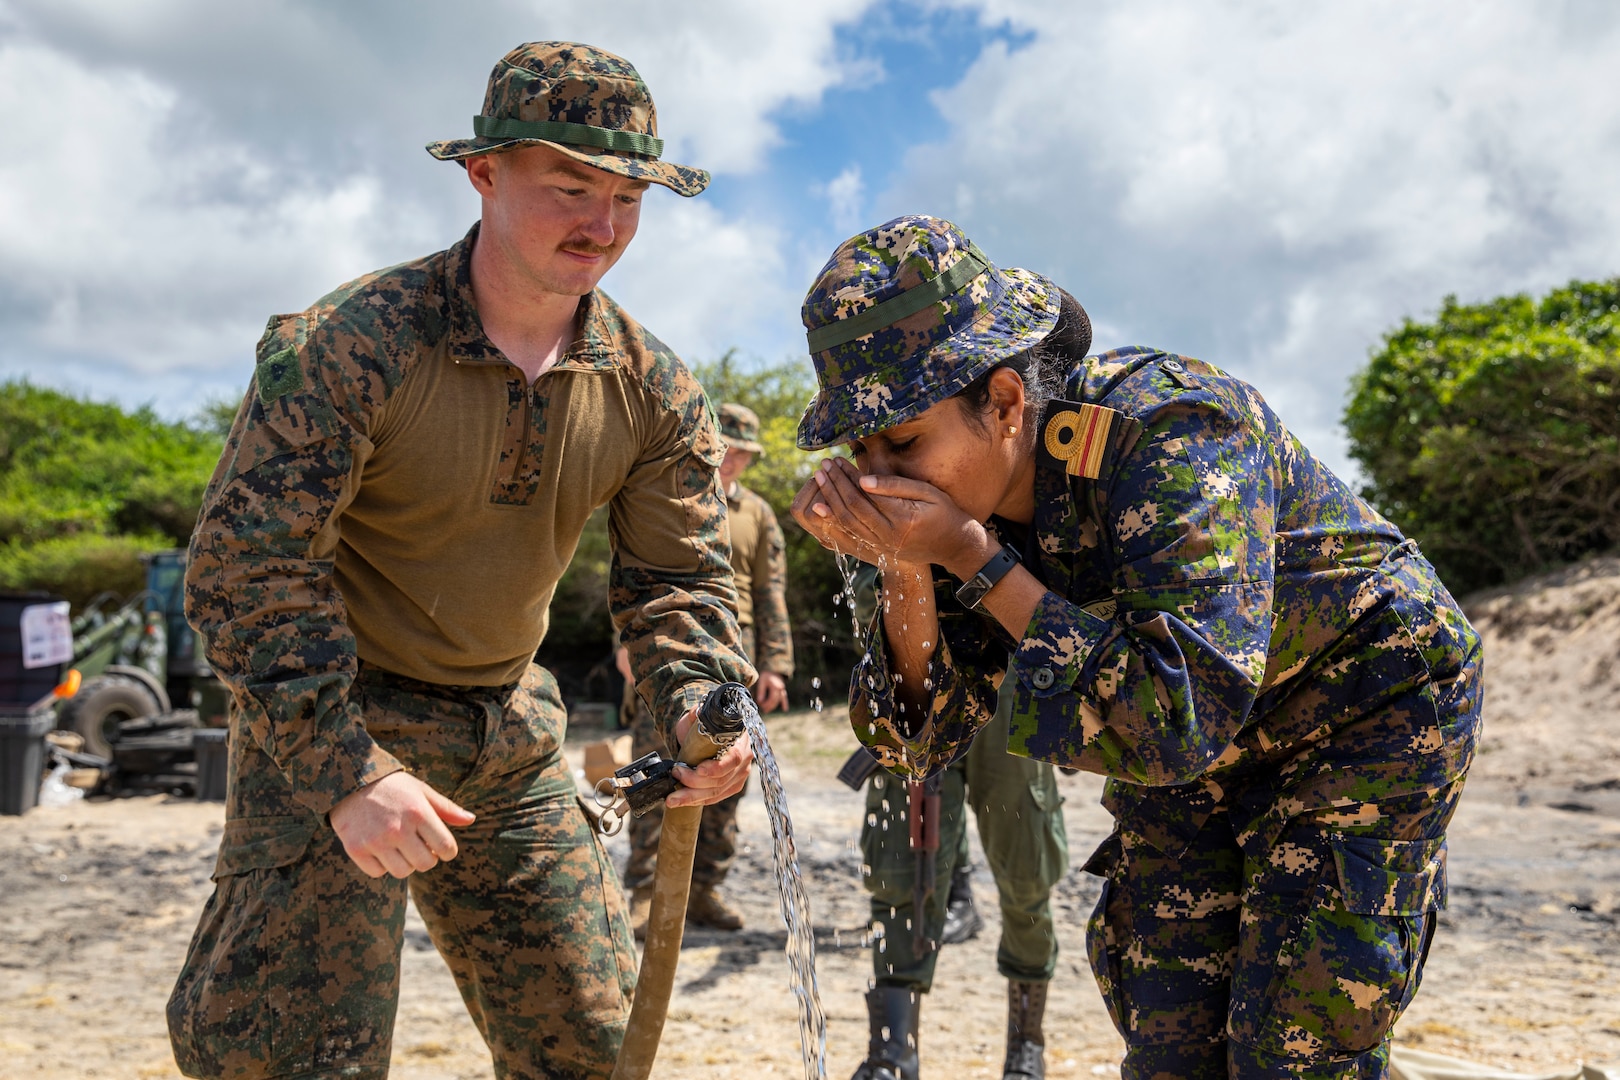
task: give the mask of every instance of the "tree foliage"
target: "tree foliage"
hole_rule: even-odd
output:
[[[1420,544],[1455,591],[1497,584],[1620,543],[1620,278],[1599,282],[1573,282],[1537,301],[1523,294],[1465,306],[1448,296],[1433,323],[1404,322],[1354,379],[1344,419],[1352,454],[1369,479],[1364,493]]]
[[[0,588],[47,588],[80,603],[104,589],[126,594],[140,587],[143,577],[139,557],[144,552],[185,544],[192,530],[203,490],[224,442],[210,424],[165,422],[146,407],[129,413],[116,405],[93,402],[19,381],[0,382]]]
[[[766,499],[775,512],[785,535],[788,609],[793,626],[797,670],[795,680],[801,691],[815,677],[841,686],[854,659],[853,643],[845,609],[833,602],[842,584],[835,558],[792,520],[789,510],[794,497],[827,453],[805,453],[796,447],[798,419],[818,387],[808,359],[797,359],[750,370],[740,367],[731,351],[717,360],[693,366],[714,405],[736,401],[759,414],[764,455],[753,462],[740,481]]]

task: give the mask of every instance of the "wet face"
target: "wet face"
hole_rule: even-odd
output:
[[[983,412],[971,415],[960,399],[946,399],[906,422],[846,444],[852,460],[863,474],[895,475],[927,483],[943,491],[964,512],[982,523],[995,513],[1014,521],[1028,522],[1033,517],[1033,448],[1023,429],[1024,385],[1016,373],[1004,368],[991,375],[990,400]]]
[[[527,146],[508,151],[472,157],[467,164],[469,178],[484,200],[480,241],[496,244],[505,260],[533,289],[572,297],[588,294],[619,258],[637,231],[641,201],[649,184],[587,166],[548,146]]]
[[[719,470],[723,488],[729,490],[731,486],[750,465],[754,457],[753,452],[733,447],[728,447]]]

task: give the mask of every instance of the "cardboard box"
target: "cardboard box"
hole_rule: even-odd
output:
[[[594,785],[602,779],[608,777],[631,761],[631,736],[627,733],[616,737],[601,740],[587,744],[584,750],[584,773],[589,784]]]

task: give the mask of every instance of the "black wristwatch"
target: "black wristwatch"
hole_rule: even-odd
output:
[[[958,600],[969,610],[978,610],[985,594],[1021,561],[1018,552],[1009,545],[1004,546],[972,577],[959,587],[955,594]]]

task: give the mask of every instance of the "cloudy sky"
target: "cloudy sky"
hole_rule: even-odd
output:
[[[467,133],[492,62],[520,40],[588,40],[631,58],[654,90],[669,159],[710,168],[715,184],[694,201],[654,189],[636,242],[604,286],[688,359],[734,348],[768,361],[804,354],[797,304],[816,269],[844,236],[906,211],[951,216],[998,262],[1044,271],[1077,295],[1095,318],[1098,348],[1140,342],[1206,358],[1256,383],[1306,441],[1338,467],[1346,464],[1338,421],[1348,377],[1392,324],[1431,313],[1448,292],[1468,300],[1620,273],[1620,4],[1602,0],[1312,3],[1203,0],[648,0],[437,2],[422,0],[0,0],[0,373],[183,416],[208,399],[240,395],[266,315],[301,309],[344,279],[451,244],[478,213],[462,170],[427,157],[424,142]]]

